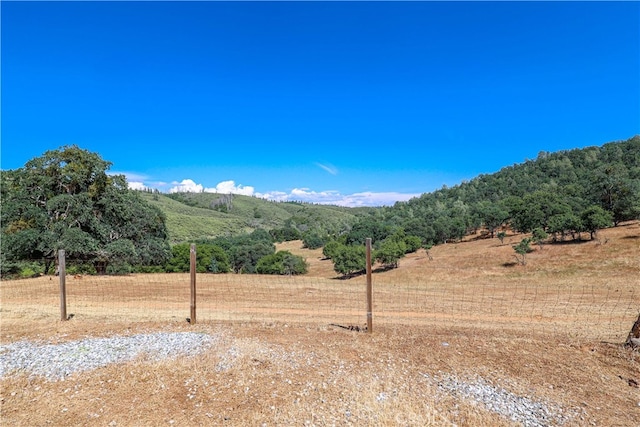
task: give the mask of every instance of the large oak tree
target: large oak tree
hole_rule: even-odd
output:
[[[72,145],[45,152],[42,156],[30,160],[20,169],[3,171],[1,178],[1,191],[2,201],[1,222],[3,263],[22,260],[43,260],[46,273],[50,271],[59,249],[64,249],[69,258],[92,262],[98,272],[127,269],[131,265],[160,265],[167,261],[170,254],[164,215],[159,209],[146,203],[135,191],[129,190],[124,175],[107,175],[111,164],[96,154]]]

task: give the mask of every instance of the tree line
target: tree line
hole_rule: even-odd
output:
[[[483,232],[489,238],[504,238],[506,227],[515,232],[533,234],[514,247],[519,263],[526,264],[526,253],[531,252],[530,243],[542,244],[549,237],[553,243],[568,239],[579,240],[588,235],[591,240],[596,237],[597,230],[640,218],[640,135],[624,141],[608,143],[600,147],[591,147],[553,153],[541,152],[536,159],[504,168],[497,173],[480,176],[450,188],[446,187],[410,200],[364,213],[350,229],[338,235],[325,236],[323,254],[334,261],[334,270],[347,276],[361,271],[365,268],[364,239],[370,236],[374,246],[374,259],[387,268],[397,267],[399,260],[407,253],[422,247],[428,250],[434,245],[460,240],[467,235]]]
[[[541,152],[536,159],[505,168],[494,174],[480,176],[450,188],[444,187],[438,190],[376,212],[372,220],[398,225],[409,234],[419,236],[425,244],[438,244],[459,239],[484,227],[493,236],[498,227],[509,225],[514,231],[527,233],[539,228],[552,235],[554,240],[581,238],[582,233],[589,232],[592,238],[597,229],[640,217],[640,135],[628,140],[609,143],[602,146],[551,153]]]
[[[364,240],[372,237],[375,259],[384,268],[395,268],[406,253],[461,239],[466,235],[482,232],[489,238],[498,237],[505,226],[519,232],[559,241],[570,239],[595,238],[597,230],[640,217],[640,135],[627,140],[609,143],[602,146],[549,153],[541,152],[536,159],[504,168],[497,173],[480,176],[450,188],[444,188],[392,206],[357,211],[352,222],[323,227],[329,221],[293,215],[282,226],[198,242],[198,271],[277,274],[304,274],[307,270],[305,260],[288,252],[276,252],[274,242],[302,239],[304,246],[311,249],[322,248],[325,257],[332,260],[336,272],[347,277],[365,269]],[[107,174],[111,164],[96,154],[75,146],[65,146],[28,161],[21,169],[2,171],[0,193],[2,198],[0,271],[3,277],[24,273],[25,268],[47,274],[53,272],[58,249],[65,249],[72,267],[100,274],[123,274],[139,271],[188,271],[189,244],[170,245],[164,212],[146,202],[137,191],[128,190],[125,176]]]

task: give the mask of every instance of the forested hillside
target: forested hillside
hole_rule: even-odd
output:
[[[347,276],[363,270],[365,262],[363,243],[371,237],[375,249],[374,259],[386,268],[397,268],[399,259],[407,253],[450,241],[457,241],[470,234],[501,238],[505,229],[532,234],[533,241],[594,238],[598,230],[640,217],[640,135],[625,141],[608,143],[602,146],[551,153],[540,152],[537,159],[507,167],[494,174],[480,176],[450,188],[443,188],[391,207],[371,208],[350,208],[289,202],[280,203],[239,195],[207,193],[165,193],[128,190],[124,175],[111,176],[106,173],[111,164],[98,155],[72,145],[51,151],[26,163],[23,168],[2,172],[2,236],[1,266],[3,275],[45,273],[51,272],[58,249],[64,249],[77,268],[92,273],[127,273],[133,271],[184,271],[188,266],[188,243],[198,243],[198,267],[201,271],[279,274],[304,274],[306,267],[303,260],[287,252],[275,252],[274,242],[301,240],[306,248],[323,248],[324,255],[333,261],[335,271]],[[527,237],[515,250],[523,256],[529,250]]]
[[[573,232],[590,231],[593,227],[589,220],[601,209],[609,213],[614,224],[640,217],[640,135],[626,141],[608,143],[600,147],[592,147],[552,153],[541,152],[536,159],[504,168],[495,174],[483,175],[450,188],[444,188],[382,210],[376,219],[390,225],[403,227],[407,233],[420,236],[424,242],[435,244],[462,238],[466,234],[485,226],[490,232],[507,223],[516,231],[527,232],[539,227],[558,236]]]

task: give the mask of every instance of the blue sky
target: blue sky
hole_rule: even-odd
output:
[[[126,174],[131,185],[157,188],[165,192],[181,189],[243,193],[280,200],[298,200],[354,206],[390,204],[536,157],[539,152],[594,146],[640,134],[640,3],[632,2],[196,2],[1,2],[2,169],[13,169],[51,149],[74,143],[113,162],[112,171]]]

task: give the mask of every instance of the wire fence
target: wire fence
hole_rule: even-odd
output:
[[[397,328],[407,326],[454,325],[477,330],[485,329],[518,331],[524,336],[532,334],[568,334],[577,338],[623,342],[640,310],[640,279],[630,280],[627,272],[618,278],[605,274],[592,273],[587,282],[570,276],[541,279],[534,275],[495,276],[462,266],[456,272],[428,264],[419,275],[373,274],[373,327]],[[327,324],[364,327],[367,323],[366,279],[365,275],[346,280],[316,277],[227,274],[196,274],[196,302],[197,322],[274,323],[294,323],[320,327]],[[191,316],[191,275],[187,273],[168,273],[164,274],[136,274],[121,276],[65,275],[66,314],[80,322],[84,318],[138,321],[189,321]],[[36,278],[1,281],[2,317],[40,318],[60,320],[60,277],[42,276]],[[455,280],[445,278],[454,275]]]

